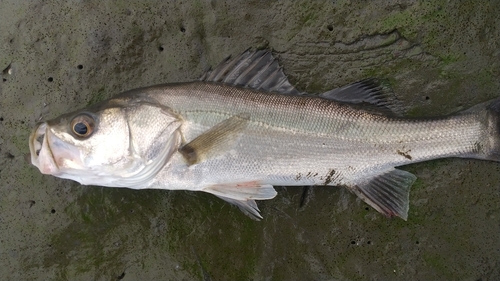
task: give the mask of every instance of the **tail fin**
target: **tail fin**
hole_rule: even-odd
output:
[[[486,159],[500,162],[500,98],[492,101],[486,105],[487,131],[485,135],[484,146],[485,157]]]

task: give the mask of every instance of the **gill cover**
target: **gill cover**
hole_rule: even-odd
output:
[[[97,185],[113,187],[143,188],[156,175],[180,144],[179,119],[168,109],[146,101],[138,101],[130,102],[126,99],[112,99],[95,105],[88,109],[63,115],[55,119],[39,125],[33,132],[30,138],[30,147],[33,164],[39,168],[42,173],[51,174],[58,177],[74,180],[86,185]]]

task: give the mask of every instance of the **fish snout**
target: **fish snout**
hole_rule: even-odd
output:
[[[33,164],[35,162],[38,157],[40,153],[40,151],[42,147],[43,141],[45,137],[46,123],[38,123],[35,128],[32,132],[30,136],[30,143],[31,160]]]
[[[41,173],[46,174],[52,174],[56,173],[58,169],[56,164],[53,158],[51,150],[48,143],[47,136],[47,123],[43,122],[44,123],[38,123],[35,128],[32,132],[30,136],[29,143],[31,158],[31,163],[39,169]]]

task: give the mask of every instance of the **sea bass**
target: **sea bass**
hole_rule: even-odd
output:
[[[500,99],[478,105],[457,114],[438,118],[416,119],[401,117],[402,107],[394,95],[371,78],[317,95],[301,93],[291,85],[271,52],[264,50],[248,50],[234,59],[228,58],[198,81],[193,82],[158,85],[132,90],[86,108],[37,125],[29,139],[31,161],[42,173],[76,181],[84,185],[146,189],[190,190],[208,192],[239,207],[243,212],[255,219],[262,219],[255,200],[273,199],[277,194],[273,186],[343,186],[381,213],[387,216],[398,216],[406,220],[409,207],[409,190],[416,178],[413,174],[394,167],[438,158],[451,157],[474,158],[499,161],[500,144],[499,125]]]

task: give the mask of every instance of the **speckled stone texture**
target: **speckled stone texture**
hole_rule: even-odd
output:
[[[259,203],[264,220],[260,222],[251,221],[237,209],[208,194],[154,190],[138,191],[87,186],[43,175],[26,161],[29,133],[39,118],[47,119],[106,98],[125,90],[160,83],[196,80],[210,65],[215,65],[228,55],[235,55],[250,47],[266,47],[274,50],[290,79],[302,91],[319,92],[372,76],[387,79],[396,93],[409,107],[408,116],[427,116],[448,114],[500,95],[500,1],[372,1],[368,4],[357,1],[68,1],[28,1],[0,0],[0,200],[0,279],[11,280],[430,280],[500,280],[500,163],[459,159],[440,160],[404,167],[419,177],[412,189],[408,221],[383,217],[344,189],[319,187],[309,189],[303,207],[299,206],[304,189],[279,187],[276,199]]]

